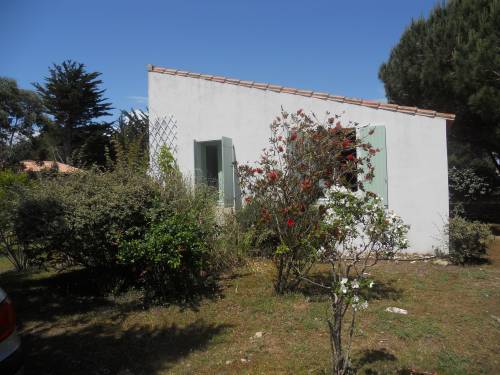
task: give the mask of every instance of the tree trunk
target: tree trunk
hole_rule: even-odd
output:
[[[343,305],[341,301],[336,302],[334,296],[331,296],[331,307],[332,311],[328,323],[330,335],[330,341],[332,356],[332,375],[346,375],[349,370],[349,366],[346,362],[347,358],[345,357],[346,353],[344,353],[342,346],[342,313]]]

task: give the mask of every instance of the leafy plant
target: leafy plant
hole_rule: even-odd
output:
[[[449,243],[449,254],[450,258],[454,263],[461,264],[476,262],[482,258],[486,253],[489,242],[492,240],[492,234],[489,226],[478,221],[469,221],[460,216],[451,217],[445,230]]]
[[[339,116],[331,116],[320,122],[315,116],[306,115],[301,109],[295,113],[291,114],[284,111],[274,121],[271,126],[270,146],[264,150],[260,159],[255,165],[241,165],[238,169],[246,203],[252,203],[261,209],[260,216],[256,223],[257,230],[264,232],[273,249],[273,257],[277,270],[275,284],[275,291],[280,294],[297,287],[301,281],[300,275],[306,274],[316,260],[316,249],[322,244],[318,231],[324,211],[322,207],[317,205],[318,199],[322,196],[324,188],[334,185],[348,186],[354,189],[363,187],[363,181],[356,176],[361,173],[367,179],[373,178],[373,167],[370,162],[371,156],[377,152],[370,144],[355,136],[355,122],[342,127]],[[365,151],[365,156],[358,154],[357,149]]]
[[[125,236],[131,237],[140,235],[144,232],[147,210],[152,207],[154,199],[158,194],[158,187],[148,176],[136,173],[127,173],[124,169],[106,173],[98,170],[89,170],[68,175],[42,179],[32,187],[29,195],[20,203],[16,219],[16,231],[21,238],[28,238],[33,242],[43,244],[44,251],[50,252],[56,260],[63,260],[91,268],[114,268],[119,240]]]
[[[5,255],[15,268],[18,271],[26,270],[30,265],[30,259],[27,253],[24,245],[16,235],[15,227],[14,227],[16,212],[19,200],[21,200],[29,182],[26,174],[22,173],[18,173],[8,170],[2,170],[0,174],[0,254]]]
[[[325,215],[321,225],[322,235],[324,239],[323,246],[317,249],[317,256],[330,265],[330,276],[327,282],[315,282],[302,275],[303,279],[327,291],[329,296],[330,308],[328,322],[332,352],[332,373],[336,375],[348,374],[352,369],[350,358],[350,351],[358,312],[369,307],[361,292],[373,286],[373,280],[367,277],[367,269],[375,265],[380,258],[392,258],[396,252],[409,246],[406,239],[408,228],[398,216],[391,212],[386,212],[380,198],[373,193],[353,192],[338,186],[333,186],[326,191]],[[350,310],[351,314],[350,321],[345,323],[346,313]],[[344,341],[343,332],[347,334],[347,342]]]
[[[191,213],[174,213],[160,221],[152,223],[142,239],[121,242],[118,258],[122,264],[135,267],[140,282],[150,294],[157,295],[164,297],[173,292],[178,293],[200,285],[203,279],[203,272],[208,251],[206,238],[208,234]]]
[[[450,199],[454,201],[467,201],[471,199],[474,200],[486,195],[491,191],[489,184],[486,182],[485,178],[478,176],[471,168],[457,169],[456,167],[452,167],[449,171],[449,177]]]

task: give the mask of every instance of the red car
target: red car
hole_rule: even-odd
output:
[[[18,334],[16,330],[16,321],[15,314],[12,303],[3,289],[0,288],[0,374],[5,375],[21,375],[24,371],[24,366],[23,355],[21,349],[21,342]]]

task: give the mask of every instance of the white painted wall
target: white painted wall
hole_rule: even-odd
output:
[[[386,129],[389,209],[393,210],[411,226],[409,235],[410,251],[422,253],[433,252],[433,247],[442,246],[442,228],[448,217],[448,195],[446,133],[446,120],[442,118],[432,118],[336,102],[290,94],[280,93],[197,79],[154,72],[148,72],[149,111],[151,119],[173,114],[178,123],[178,164],[185,175],[194,176],[193,140],[202,141],[219,139],[223,136],[232,138],[237,159],[240,163],[257,161],[262,149],[267,146],[270,133],[269,125],[280,112],[281,107],[290,112],[301,108],[308,112],[313,112],[322,118],[327,110],[333,114],[342,114],[342,122],[354,121],[362,125],[385,125]]]

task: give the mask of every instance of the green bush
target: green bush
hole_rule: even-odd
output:
[[[40,176],[34,179],[30,186],[13,207],[11,218],[12,228],[22,247],[30,249],[30,257],[45,265],[63,268],[77,265],[87,268],[97,279],[102,278],[103,285],[110,286],[110,280],[119,281],[121,285],[140,285],[150,299],[161,299],[176,294],[190,295],[195,290],[209,285],[208,281],[216,280],[219,273],[237,264],[241,259],[241,253],[236,251],[230,234],[234,228],[230,222],[217,220],[217,193],[214,189],[201,185],[194,188],[177,173],[166,175],[159,182],[137,169],[117,168],[111,171],[88,170],[68,175]]]
[[[29,185],[28,176],[23,173],[18,173],[8,170],[1,170],[0,175],[0,254],[5,256],[11,262],[15,269],[19,271],[27,269],[31,265],[30,259],[25,248],[16,235],[14,224],[16,214],[16,210],[21,199]]]
[[[18,207],[15,227],[19,238],[25,239],[31,243],[38,243],[41,251],[48,253],[56,261],[62,260],[92,268],[111,268],[116,264],[119,241],[123,238],[130,238],[141,236],[145,230],[147,213],[159,192],[157,186],[148,176],[120,171],[103,173],[97,170],[91,170],[72,174],[40,179],[36,182],[28,194]]]
[[[188,213],[174,213],[160,221],[152,223],[143,238],[121,242],[118,257],[121,263],[134,269],[139,283],[143,285],[149,296],[162,298],[171,294],[185,291],[202,286],[206,275],[204,271],[208,264],[208,248],[209,244],[206,240],[210,233],[196,219],[195,215]]]
[[[461,264],[476,262],[482,258],[486,253],[489,241],[491,240],[491,231],[489,225],[476,221],[469,221],[460,216],[456,216],[449,219],[449,223],[447,226],[446,232],[449,237],[449,254],[450,258],[454,263]]]

